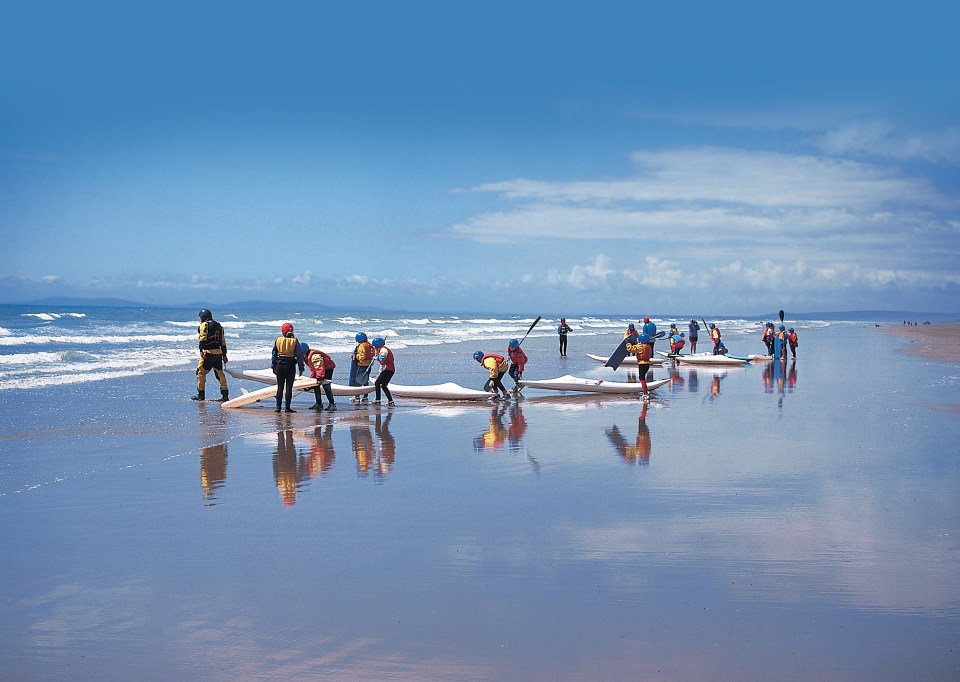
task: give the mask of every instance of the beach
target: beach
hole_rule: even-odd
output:
[[[960,364],[960,324],[923,324],[919,325],[884,325],[882,330],[909,341],[909,345],[905,347],[905,352],[915,356],[928,358],[951,364]]]
[[[397,400],[396,409],[356,407],[341,399],[337,413],[308,411],[311,395],[295,397],[295,414],[274,414],[271,403],[225,411],[216,402],[193,402],[190,367],[85,383],[0,391],[0,550],[4,557],[0,618],[0,679],[91,679],[664,680],[955,679],[960,673],[960,578],[958,574],[960,421],[950,409],[960,394],[955,357],[914,356],[915,349],[956,345],[938,328],[799,323],[798,360],[719,369],[655,367],[652,378],[670,378],[646,403],[631,397],[525,390],[520,398],[496,405]],[[529,379],[572,375],[608,381],[636,381],[636,371],[605,369],[585,353],[610,352],[619,335],[570,336],[569,357],[559,358],[553,334],[526,339]],[[396,382],[414,384],[451,380],[476,389],[486,377],[470,356],[480,343],[462,341],[398,349]],[[732,352],[758,352],[760,335],[747,331],[726,336]]]

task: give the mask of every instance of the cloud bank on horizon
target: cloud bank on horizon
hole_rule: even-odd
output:
[[[454,8],[426,23],[396,10],[376,31],[313,34],[281,17],[282,38],[255,29],[255,16],[236,11],[233,26],[264,41],[260,48],[213,30],[218,18],[201,16],[190,31],[174,23],[111,33],[95,13],[72,17],[89,29],[84,42],[28,13],[0,50],[0,218],[6,241],[0,260],[0,302],[58,295],[120,297],[151,303],[226,302],[252,298],[435,311],[630,312],[898,309],[960,311],[960,101],[944,82],[956,82],[960,63],[949,56],[947,17],[932,28],[917,17],[870,18],[872,31],[863,33],[863,16],[834,16],[831,25],[787,23],[776,36],[741,26],[744,16],[718,16],[690,35],[647,36],[641,45],[627,28],[595,15],[589,37],[576,17],[554,7],[549,23],[590,42],[577,48],[537,30],[546,15],[517,16],[512,30],[489,18],[467,28]],[[185,56],[155,36],[167,28],[180,36]],[[927,32],[904,45],[889,38],[909,36],[914,22]],[[324,26],[332,22],[320,9],[297,8]],[[100,51],[77,49],[97,37]],[[684,59],[662,58],[683,49]]]

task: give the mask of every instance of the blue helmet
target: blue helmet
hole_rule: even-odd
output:
[[[515,338],[509,341],[508,346],[510,348],[517,348],[520,346],[520,342]]]
[[[639,337],[639,341],[644,344],[646,344],[650,342],[650,338],[649,334],[643,333],[641,333]]]
[[[357,333],[355,339],[357,343],[361,343],[367,341],[367,335],[363,332]]]
[[[212,319],[212,312],[208,309],[203,308],[199,312],[199,320],[204,321]]]
[[[385,342],[383,338],[377,337],[376,336],[371,343],[372,346],[376,348],[380,348],[384,346]]]
[[[788,332],[792,333],[794,332],[794,328],[789,328]]]
[[[483,352],[478,350],[473,355],[474,360],[478,361],[478,362],[482,360],[484,354]]]
[[[784,331],[785,329],[786,328],[782,325],[780,325],[779,328],[780,331]]]
[[[302,354],[306,355],[306,354],[310,349],[307,343],[305,342],[300,342],[299,345],[300,350]]]

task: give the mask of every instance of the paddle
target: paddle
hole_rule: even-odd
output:
[[[536,325],[538,324],[541,319],[541,316],[538,316],[533,322],[528,329],[526,333],[520,341],[518,345],[522,345],[523,342]]]

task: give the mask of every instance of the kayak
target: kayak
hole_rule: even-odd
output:
[[[698,354],[693,355],[682,355],[675,358],[677,362],[683,364],[704,365],[711,366],[716,365],[721,366],[742,365],[747,363],[747,360],[724,355],[716,355],[708,354],[704,355]]]
[[[492,393],[463,387],[455,383],[450,382],[442,384],[413,386],[392,383],[388,384],[391,394],[398,397],[438,400],[486,400],[493,397]],[[271,370],[226,370],[232,376],[268,384],[276,385],[276,378]],[[336,384],[330,384],[334,395],[348,395],[352,396],[368,394],[375,390],[373,385],[360,387],[344,386]],[[315,380],[310,380],[311,385],[315,384]],[[297,381],[309,381],[302,378]],[[296,381],[293,387],[298,388]]]
[[[524,388],[534,388],[546,390],[569,391],[616,394],[634,394],[643,392],[643,386],[638,382],[626,382],[585,379],[566,375],[558,378],[543,380],[526,380],[522,382]],[[647,390],[651,391],[668,383],[669,379],[660,380],[647,382]]]

